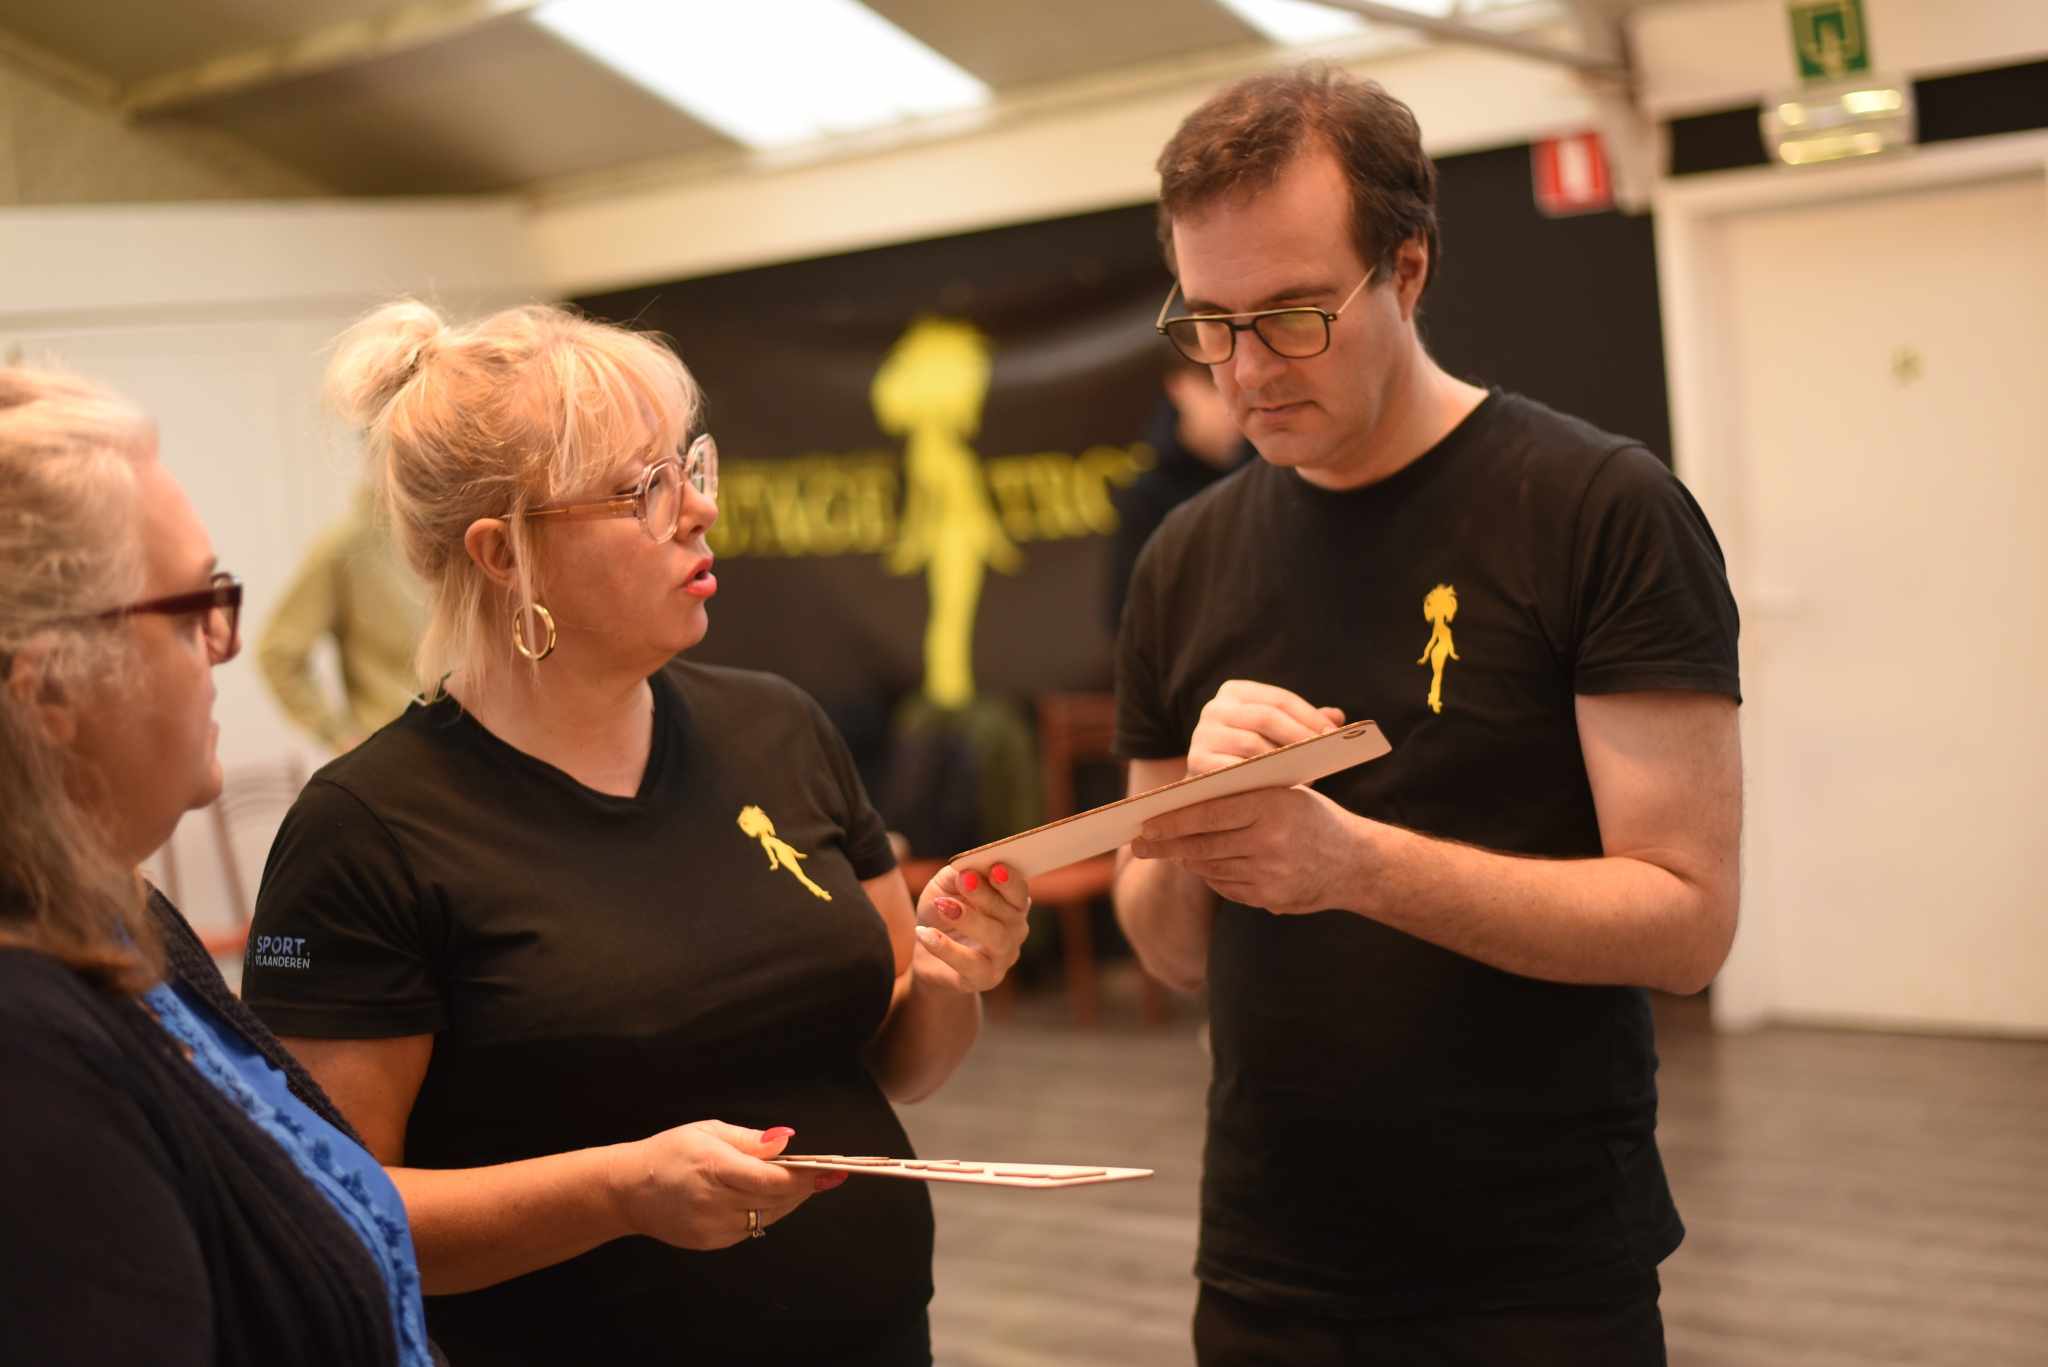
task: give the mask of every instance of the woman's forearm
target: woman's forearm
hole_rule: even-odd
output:
[[[621,1151],[615,1147],[599,1147],[486,1167],[459,1169],[386,1168],[406,1204],[425,1294],[448,1294],[479,1289],[566,1260],[632,1231],[612,1175]]]
[[[931,1095],[950,1077],[971,1049],[981,1025],[980,994],[958,990],[945,980],[956,976],[919,943],[913,952],[909,990],[869,1049],[869,1062],[878,1082],[892,1102],[917,1102]]]

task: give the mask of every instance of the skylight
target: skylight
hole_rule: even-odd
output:
[[[1367,31],[1368,21],[1356,12],[1307,0],[1219,0],[1226,7],[1277,44],[1311,44],[1354,36]],[[1458,7],[1457,0],[1381,0],[1395,7],[1435,18],[1449,17]],[[1467,4],[1466,9],[1491,8],[1493,4]]]
[[[550,0],[530,13],[537,24],[671,104],[749,146],[762,149],[784,148],[834,135],[861,132],[904,120],[973,108],[989,101],[990,91],[982,82],[856,0]]]
[[[1274,42],[1285,44],[1309,44],[1355,35],[1365,31],[1365,21],[1354,13],[1304,0],[1220,0],[1223,5]]]

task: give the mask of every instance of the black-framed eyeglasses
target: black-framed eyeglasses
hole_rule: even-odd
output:
[[[693,440],[681,459],[669,456],[647,467],[633,493],[584,502],[547,505],[526,511],[528,519],[592,520],[630,516],[637,517],[647,535],[658,545],[673,539],[682,513],[684,483],[715,502],[718,488],[718,454],[716,442],[708,432]]]
[[[97,614],[98,620],[111,620],[140,615],[178,616],[203,613],[202,631],[212,659],[216,664],[232,659],[239,651],[239,617],[243,596],[243,584],[232,574],[222,572],[213,574],[206,589],[137,602]]]
[[[1233,314],[1186,315],[1170,319],[1165,316],[1180,288],[1176,282],[1163,304],[1154,325],[1184,357],[1197,364],[1218,365],[1233,358],[1238,332],[1253,331],[1275,355],[1288,359],[1307,359],[1325,352],[1331,343],[1331,327],[1376,273],[1370,269],[1334,311],[1314,306],[1295,306]]]

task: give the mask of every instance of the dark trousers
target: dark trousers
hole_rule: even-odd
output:
[[[1656,1287],[1637,1300],[1592,1306],[1544,1307],[1368,1320],[1331,1319],[1283,1308],[1249,1302],[1203,1285],[1194,1318],[1194,1341],[1199,1367],[1461,1367],[1664,1367],[1667,1361]]]

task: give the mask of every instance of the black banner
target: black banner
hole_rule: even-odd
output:
[[[721,455],[720,521],[712,536],[720,583],[709,634],[692,658],[776,671],[807,688],[835,715],[873,782],[898,704],[920,694],[941,708],[960,709],[980,695],[1024,702],[1039,691],[1107,689],[1112,683],[1107,600],[1112,489],[1129,484],[1152,460],[1140,437],[1159,400],[1164,345],[1150,325],[1170,282],[1159,259],[1149,205],[649,287],[576,301],[592,315],[665,332],[704,388]]]
[[[1150,326],[1169,284],[1155,240],[1153,206],[1139,206],[629,290],[576,301],[592,315],[665,331],[704,387],[723,462],[712,629],[693,657],[773,671],[800,683],[834,715],[891,821],[911,826],[926,795],[982,790],[979,815],[919,844],[1010,832],[1038,816],[1020,770],[1033,763],[1022,725],[1034,693],[1112,686],[1111,632],[1107,616],[1111,490],[1132,481],[1152,458],[1140,439],[1159,401],[1166,346]],[[1452,374],[1521,392],[1669,453],[1651,221],[1614,213],[1545,220],[1532,203],[1527,147],[1450,157],[1438,163],[1445,258],[1420,315],[1426,344]],[[902,741],[934,716],[977,757],[955,767]],[[925,699],[922,719],[903,704]]]

